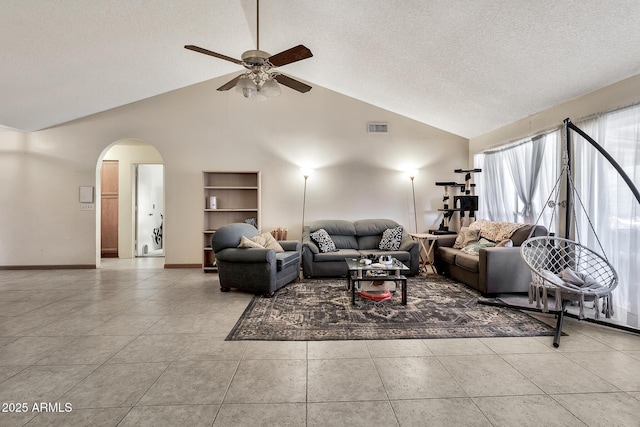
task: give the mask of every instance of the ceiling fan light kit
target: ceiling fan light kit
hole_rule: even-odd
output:
[[[311,51],[303,45],[299,45],[274,55],[268,53],[259,49],[259,0],[257,0],[257,45],[255,50],[249,50],[243,53],[240,60],[235,59],[194,45],[186,45],[185,48],[200,53],[212,56],[244,66],[247,70],[244,74],[236,77],[216,90],[225,92],[235,86],[237,92],[242,94],[246,98],[252,100],[264,100],[268,97],[275,97],[281,94],[280,84],[302,93],[308,92],[312,87],[299,81],[273,70],[277,67],[312,57]]]

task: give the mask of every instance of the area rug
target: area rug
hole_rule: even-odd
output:
[[[377,302],[356,296],[356,306],[351,306],[351,293],[346,290],[346,279],[308,279],[301,283],[292,283],[278,290],[272,298],[255,296],[225,340],[313,341],[326,340],[362,340],[493,337],[553,336],[553,328],[518,310],[478,304],[479,293],[463,285],[440,276],[433,276],[408,278],[408,306],[401,305],[400,290],[389,300]]]

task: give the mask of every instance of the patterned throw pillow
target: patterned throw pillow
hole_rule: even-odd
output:
[[[384,250],[399,250],[401,242],[403,233],[403,229],[402,225],[392,229],[388,229],[383,232],[382,238],[379,245],[379,249]]]
[[[478,241],[479,235],[480,234],[478,229],[472,229],[468,227],[462,227],[459,231],[454,244],[453,248],[460,249],[474,242]]]
[[[337,251],[335,244],[328,233],[323,229],[318,229],[318,230],[310,234],[310,238],[317,244],[321,253],[333,252]]]

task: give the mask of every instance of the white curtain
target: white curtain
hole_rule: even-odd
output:
[[[558,215],[545,205],[559,176],[560,129],[535,138],[523,140],[502,149],[498,149],[479,154],[474,157],[475,167],[482,168],[483,172],[478,174],[479,216],[494,221],[537,223],[546,227],[552,232],[558,232]]]
[[[640,206],[630,189],[611,164],[590,143],[572,131],[572,139],[574,143],[574,171],[576,191],[581,199],[586,212],[576,203],[576,240],[593,250],[600,252],[598,238],[609,261],[617,272],[619,277],[619,284],[613,295],[614,306],[617,310],[614,319],[628,325],[639,327],[640,303]],[[574,123],[604,148],[620,165],[636,186],[640,188],[640,105],[610,113],[586,121]],[[595,229],[595,235],[589,225],[589,218]]]
[[[514,186],[510,179],[505,179],[509,173],[507,169],[505,151],[498,151],[490,154],[481,154],[475,156],[475,163],[474,168],[482,168],[482,173],[476,174],[477,178],[476,182],[477,186],[476,194],[479,196],[479,207],[478,218],[488,219],[493,221],[508,222],[515,222],[514,213],[517,207]]]
[[[541,136],[514,149],[506,150],[507,164],[509,171],[519,198],[523,205],[521,211],[517,214],[522,217],[524,223],[531,223],[535,220],[532,213],[532,206],[533,198],[538,188],[538,178],[544,156],[546,139]]]

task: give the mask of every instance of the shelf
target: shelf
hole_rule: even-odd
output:
[[[256,190],[259,188],[255,186],[205,186],[204,189],[207,190]]]
[[[258,212],[258,208],[223,208],[219,209],[206,209],[203,211],[208,212]]]
[[[225,171],[203,171],[203,201],[202,266],[204,272],[217,272],[215,254],[211,246],[211,240],[217,229],[231,223],[241,223],[251,219],[256,220],[258,229],[260,226],[260,172],[256,171],[252,172],[244,171],[237,172]],[[216,209],[210,209],[211,198],[215,198]]]

